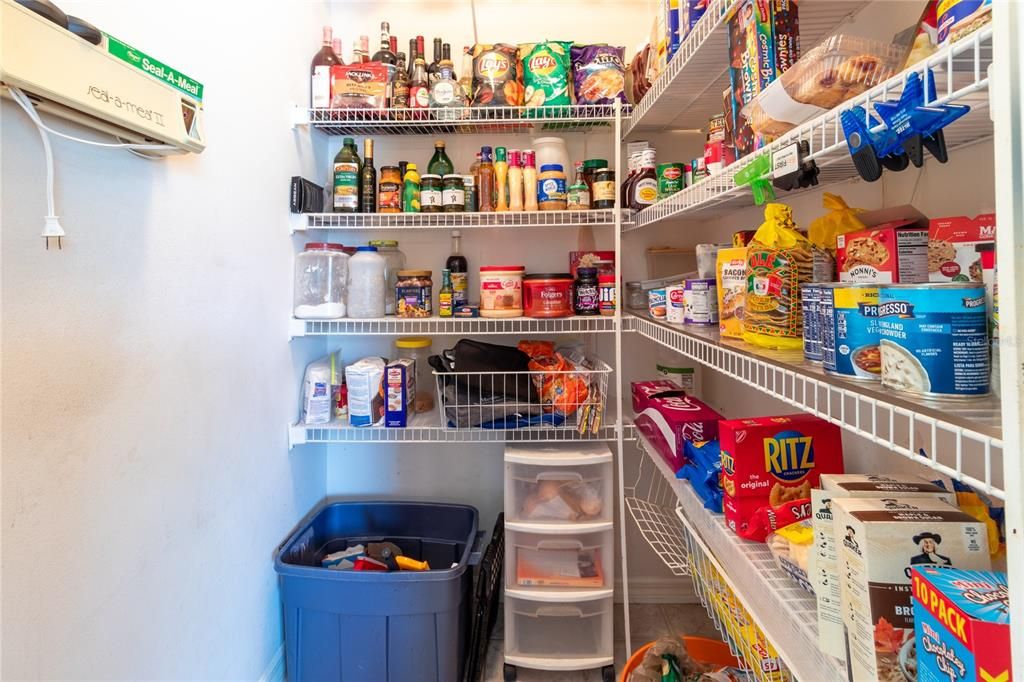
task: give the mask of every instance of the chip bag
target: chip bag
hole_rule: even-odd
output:
[[[496,106],[520,106],[523,101],[523,90],[517,79],[518,74],[517,47],[512,45],[500,44],[478,44],[473,46],[473,78],[472,83],[473,95],[471,105],[475,107]]]
[[[625,86],[624,48],[605,45],[580,45],[571,47],[574,87],[577,104],[611,104],[617,99],[622,102],[627,102]]]
[[[587,382],[584,376],[575,372],[576,366],[559,353],[554,351],[553,343],[541,341],[536,342],[522,341],[517,346],[531,357],[527,368],[534,372],[544,372],[544,374],[533,374],[531,377],[546,411],[567,417],[575,413],[587,400],[589,393]]]
[[[837,246],[837,236],[851,232],[868,228],[857,216],[863,209],[849,207],[841,196],[825,192],[823,196],[823,206],[828,212],[812,221],[808,229],[808,238],[813,248],[813,282],[835,282],[835,258]]]
[[[790,206],[778,203],[768,203],[765,208],[765,221],[756,232],[747,249],[746,284],[743,340],[755,345],[777,349],[802,349],[803,324],[799,286],[812,281],[812,262],[811,242],[797,231]]]
[[[523,83],[525,87],[525,106],[531,108],[549,106],[566,106],[572,103],[569,84],[571,69],[570,54],[571,42],[547,41],[533,45],[522,57]]]

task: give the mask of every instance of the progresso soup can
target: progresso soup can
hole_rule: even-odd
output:
[[[878,315],[882,369],[882,386],[923,396],[941,398],[967,398],[986,395],[990,390],[990,364],[985,289],[983,283],[933,283],[929,284],[893,284],[880,287]]]
[[[821,284],[821,296],[819,307],[821,330],[822,361],[824,370],[829,373],[863,381],[878,381],[881,376],[878,321],[879,287],[871,285],[845,283]]]
[[[804,345],[803,350],[805,359],[814,362],[822,362],[821,335],[821,324],[819,316],[819,306],[822,293],[820,284],[805,284],[801,286],[801,302],[803,318],[803,337]]]

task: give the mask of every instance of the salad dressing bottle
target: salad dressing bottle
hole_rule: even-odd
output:
[[[524,166],[523,170],[524,184],[523,190],[524,196],[524,211],[538,211],[537,194],[537,180],[536,157],[534,150],[523,150],[523,160]]]
[[[493,201],[495,186],[495,170],[491,160],[491,154],[492,150],[490,146],[483,146],[481,149],[481,162],[477,171],[478,176],[477,180],[479,211],[484,212],[494,212],[494,207]]]
[[[515,212],[523,211],[523,171],[520,164],[520,154],[519,150],[509,150],[508,188],[509,194],[509,210]]]
[[[506,158],[506,147],[497,147],[495,151],[496,158],[494,163],[495,181],[495,211],[500,212],[507,212],[509,208],[507,179],[508,177],[508,164]]]

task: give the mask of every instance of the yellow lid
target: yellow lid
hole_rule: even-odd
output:
[[[412,337],[400,337],[395,340],[395,346],[398,348],[413,349],[430,347],[432,343],[430,337],[414,336]]]

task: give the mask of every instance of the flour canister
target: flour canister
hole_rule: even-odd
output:
[[[705,326],[718,325],[718,313],[716,279],[712,278],[706,279],[686,279],[684,284],[685,294],[685,300],[684,323]]]
[[[879,381],[881,373],[881,363],[879,351],[878,313],[879,288],[873,285],[848,283],[820,284],[819,311],[828,311],[823,318],[820,314],[822,362],[826,372],[857,380]]]
[[[676,324],[682,325],[685,320],[685,286],[670,286],[665,288],[666,321]]]
[[[880,287],[878,310],[878,324],[880,339],[882,383],[885,387],[920,395],[941,398],[967,398],[989,394],[990,387],[990,366],[985,289],[983,283],[932,283],[928,284],[893,284]]]

